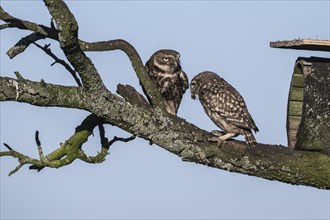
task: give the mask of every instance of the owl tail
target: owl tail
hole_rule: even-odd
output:
[[[247,142],[247,146],[250,148],[252,148],[256,146],[257,142],[252,132],[250,131],[252,130],[244,130],[243,135],[244,133],[246,144]]]

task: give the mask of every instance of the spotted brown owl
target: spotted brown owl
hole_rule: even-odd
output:
[[[156,52],[152,55],[145,65],[147,72],[158,89],[164,101],[167,112],[176,115],[183,96],[189,85],[188,79],[186,73],[182,69],[180,63],[180,54],[174,50],[164,49]]]
[[[232,137],[240,135],[244,135],[248,147],[254,147],[257,143],[255,138],[251,130],[259,131],[247,108],[244,100],[237,90],[222,78],[215,73],[206,71],[200,73],[193,78],[190,84],[192,100],[198,97],[206,113],[215,124],[225,132],[222,136],[210,138],[210,141],[217,141],[220,143]]]

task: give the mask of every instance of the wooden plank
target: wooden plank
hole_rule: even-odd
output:
[[[289,116],[288,119],[288,129],[290,130],[295,129],[293,130],[297,130],[299,125],[301,121],[301,117],[299,116]]]
[[[289,100],[292,101],[303,101],[303,95],[304,89],[299,87],[291,87],[290,89],[289,96]]]
[[[301,101],[289,101],[288,116],[301,116],[302,114],[302,110],[303,102]]]
[[[304,50],[323,51],[330,51],[330,41],[328,40],[307,39],[306,39],[296,39],[292,40],[287,40],[274,42],[270,42],[270,47],[275,48],[295,49],[300,50]]]
[[[288,134],[288,147],[291,148],[295,148],[295,145],[297,140],[296,135],[297,137],[297,130],[290,130]]]
[[[299,130],[290,130],[289,133],[289,140],[294,141],[296,141],[298,139],[296,138],[297,132]]]
[[[291,86],[294,87],[299,87],[303,88],[304,86],[304,76],[299,74],[293,74],[292,78],[292,82]]]

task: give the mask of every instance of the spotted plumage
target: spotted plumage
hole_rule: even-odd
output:
[[[183,96],[185,92],[189,85],[187,76],[181,67],[180,62],[180,55],[177,51],[171,50],[165,49],[167,50],[160,50],[154,53],[146,63],[145,67],[150,77],[160,92],[164,101],[167,112],[176,115]]]
[[[198,97],[206,113],[214,123],[226,133],[223,135],[209,140],[221,142],[240,134],[244,135],[246,142],[249,147],[254,147],[257,143],[255,138],[251,130],[259,131],[247,108],[244,100],[237,90],[222,78],[215,73],[206,71],[198,74],[192,80],[190,84],[192,98],[194,99]]]

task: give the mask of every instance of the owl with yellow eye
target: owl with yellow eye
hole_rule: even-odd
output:
[[[145,67],[147,72],[152,80],[155,84],[159,91],[163,99],[166,109],[170,114],[177,115],[177,114],[183,95],[189,86],[188,78],[186,74],[182,69],[180,63],[180,54],[174,50],[164,49],[158,51],[154,53],[146,63]]]

